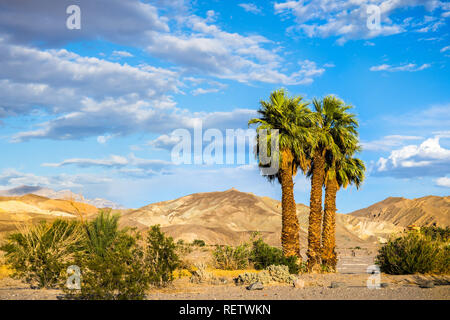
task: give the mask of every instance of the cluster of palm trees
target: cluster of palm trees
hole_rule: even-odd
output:
[[[271,181],[279,180],[282,190],[282,230],[281,239],[284,256],[297,255],[301,261],[299,234],[300,230],[294,197],[294,177],[299,169],[311,180],[310,208],[308,234],[307,268],[310,272],[319,272],[323,270],[335,271],[337,262],[335,234],[336,224],[336,197],[338,190],[352,184],[359,188],[363,180],[365,168],[363,161],[353,156],[361,150],[357,133],[358,123],[355,115],[348,111],[352,108],[333,95],[327,96],[321,100],[313,99],[312,106],[301,97],[289,97],[284,89],[280,89],[271,93],[269,101],[260,101],[259,118],[250,119],[249,124],[257,124],[257,140],[256,149],[257,157],[263,148],[271,153],[271,130],[278,130],[279,148],[279,168],[277,173],[265,176]],[[324,210],[322,209],[323,187],[325,191]],[[262,139],[262,130],[269,133]],[[260,163],[260,167],[266,166]]]

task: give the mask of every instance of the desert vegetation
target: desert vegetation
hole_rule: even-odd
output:
[[[446,274],[450,273],[450,244],[448,236],[448,229],[432,227],[423,229],[424,231],[419,232],[411,231],[401,235],[392,238],[385,244],[380,249],[375,262],[380,266],[380,270],[385,273],[399,275],[420,273],[421,274]]]
[[[216,248],[213,252],[213,257],[214,261],[213,265],[219,269],[230,270],[241,270],[250,267],[256,270],[264,270],[271,266],[285,266],[290,274],[297,274],[305,271],[304,264],[298,261],[297,256],[290,256],[286,257],[281,249],[269,245],[256,235],[252,235],[251,243],[245,243],[235,247],[229,246],[216,246]]]
[[[6,263],[13,269],[13,277],[21,279],[33,286],[40,288],[63,288],[66,294],[66,298],[77,299],[144,299],[146,290],[151,286],[164,287],[174,280],[173,272],[179,266],[179,259],[176,253],[176,246],[172,238],[165,236],[157,226],[153,226],[146,234],[145,240],[137,231],[130,229],[120,229],[118,225],[119,215],[113,215],[108,211],[100,211],[99,215],[93,220],[89,222],[58,220],[51,223],[43,223],[25,228],[9,235],[6,242],[0,248],[5,254]],[[67,270],[68,266],[79,266],[81,273],[81,287],[77,289],[67,289],[66,284],[68,277]]]
[[[34,226],[21,227],[19,231],[11,234],[7,239],[7,242],[0,247],[0,250],[4,251],[7,264],[13,269],[13,276],[23,279],[31,285],[40,288],[44,287],[49,288],[56,286],[61,279],[63,271],[70,265],[75,253],[82,249],[83,241],[83,232],[81,226],[78,222],[70,222],[63,220],[57,220],[52,223],[44,222]]]

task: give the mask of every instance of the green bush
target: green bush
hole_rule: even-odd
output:
[[[204,240],[199,239],[195,239],[192,243],[192,245],[202,247],[206,246],[206,244]]]
[[[152,226],[147,236],[146,259],[146,265],[150,272],[150,283],[156,286],[164,286],[173,281],[173,271],[180,265],[180,261],[176,251],[177,248],[172,238],[173,237],[166,237],[157,224],[156,226]]]
[[[250,262],[252,262],[256,270],[260,270],[265,269],[272,265],[284,265],[288,267],[291,274],[298,274],[304,267],[296,261],[299,259],[295,256],[285,257],[283,254],[282,250],[271,246],[266,243],[261,239],[258,239],[253,242],[253,246],[250,257]]]
[[[443,228],[434,226],[429,226],[431,227],[421,227],[420,230],[422,234],[429,237],[433,240],[448,242],[450,239],[450,227]]]
[[[388,274],[441,273],[450,273],[450,245],[445,242],[434,240],[430,237],[415,232],[411,232],[407,234],[390,240],[380,248],[379,252],[376,258],[376,262],[380,267],[381,271]]]
[[[250,248],[249,244],[243,244],[234,248],[228,245],[224,246],[217,246],[213,253],[214,261],[217,268],[225,270],[235,270],[244,269],[248,267],[249,263],[250,252]]]
[[[141,247],[136,244],[136,237],[123,233],[117,236],[104,253],[103,255],[99,255],[95,252],[89,252],[82,254],[75,264],[81,266],[81,291],[66,290],[69,298],[97,300],[119,300],[130,299],[139,300],[145,298],[145,292],[149,286],[149,274],[144,261],[144,253]]]
[[[95,220],[85,225],[85,250],[77,253],[74,264],[81,268],[81,290],[73,290],[65,289],[68,298],[79,299],[111,300],[134,299],[143,299],[150,282],[150,274],[145,259],[145,253],[142,247],[138,244],[139,236],[125,229],[119,231],[118,224],[119,216],[111,214],[102,210]]]
[[[7,241],[0,249],[5,252],[6,263],[12,266],[15,271],[13,275],[14,277],[23,279],[32,286],[51,288],[61,284],[63,279],[62,274],[69,265],[74,252],[81,249],[83,233],[80,224],[76,222],[71,222],[64,220],[55,220],[52,224],[44,222],[37,225],[22,228],[19,232],[16,232],[8,236]]]

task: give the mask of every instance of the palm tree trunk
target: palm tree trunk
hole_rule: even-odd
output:
[[[301,259],[300,252],[299,225],[293,191],[294,187],[292,172],[292,162],[290,162],[280,168],[280,180],[282,188],[282,228],[281,241],[284,255],[288,257],[295,255]]]
[[[320,271],[321,259],[320,255],[321,243],[321,234],[322,212],[322,189],[324,178],[324,157],[321,152],[316,152],[313,159],[313,173],[311,179],[310,211],[309,219],[308,238],[308,250],[307,254],[308,258],[308,270],[314,272]]]
[[[329,271],[335,272],[337,263],[337,257],[335,249],[336,243],[336,196],[338,189],[336,179],[328,179],[326,184],[325,195],[325,205],[323,225],[322,238],[322,263],[327,267]]]

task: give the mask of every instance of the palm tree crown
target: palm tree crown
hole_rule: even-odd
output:
[[[256,155],[259,156],[261,148],[267,148],[269,156],[271,153],[271,142],[272,135],[270,130],[278,130],[279,137],[280,163],[280,168],[282,167],[283,161],[292,162],[292,173],[295,175],[299,166],[304,172],[308,168],[308,164],[306,154],[307,147],[312,141],[311,131],[308,129],[311,127],[313,118],[312,113],[307,106],[302,97],[287,97],[286,90],[280,89],[271,93],[269,101],[260,101],[261,107],[257,112],[261,117],[251,119],[247,124],[258,124],[257,133]],[[262,145],[263,141],[260,137],[260,132],[267,129],[267,145]],[[275,174],[266,176],[269,180],[280,179],[279,172]],[[268,165],[260,164],[261,168]]]

